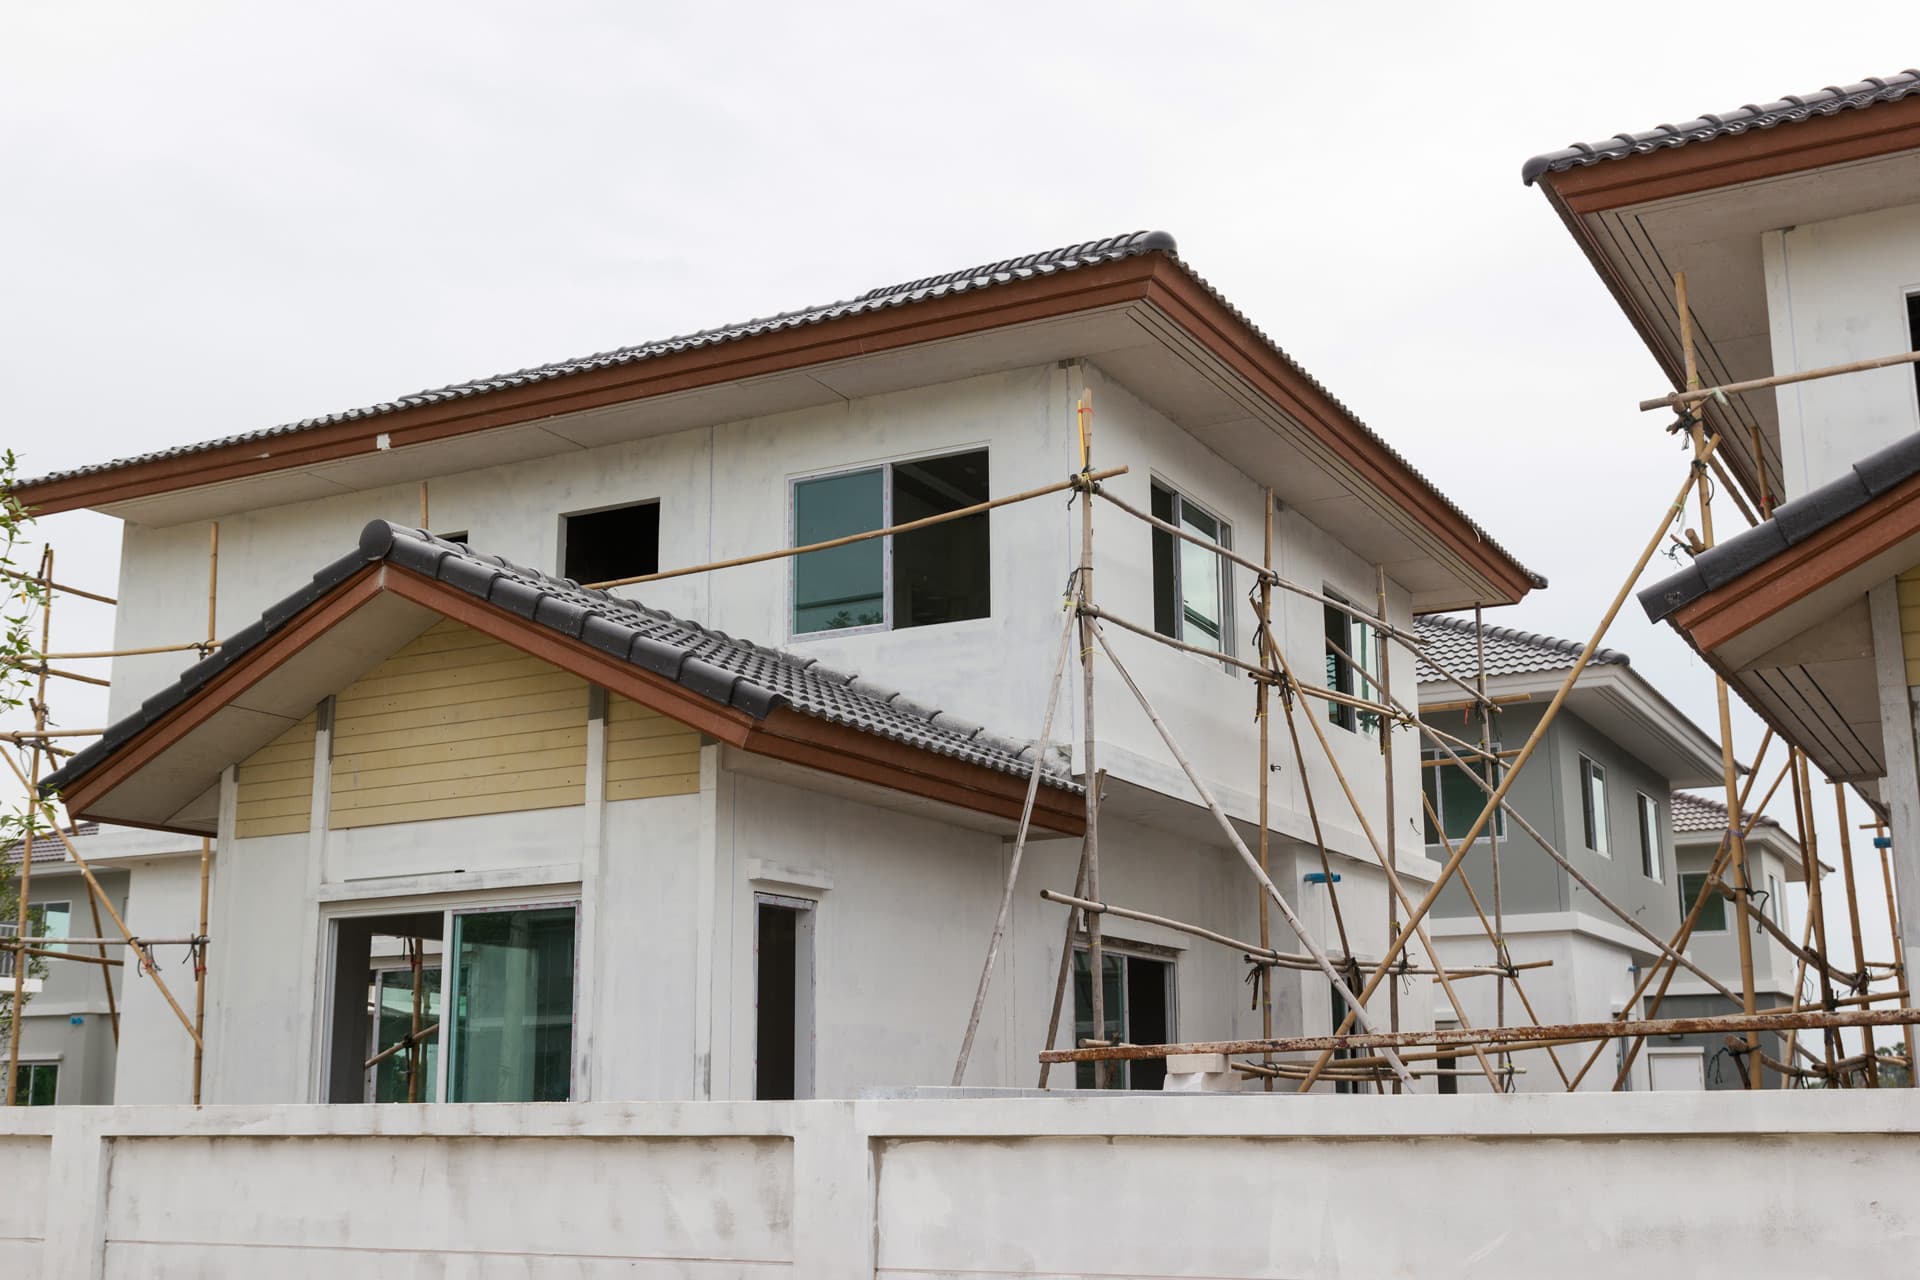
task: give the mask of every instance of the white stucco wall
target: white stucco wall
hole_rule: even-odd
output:
[[[1685,1275],[1898,1275],[1920,1239],[1920,1216],[1903,1189],[1920,1177],[1920,1096],[1908,1090],[1549,1097],[1174,1097],[547,1106],[104,1108],[0,1111],[0,1164],[19,1193],[0,1198],[0,1258],[13,1272],[66,1280],[168,1277],[507,1275],[538,1277],[723,1275],[749,1277],[1049,1276],[1077,1280],[1126,1275],[1284,1278]]]
[[[1905,206],[1765,233],[1762,238],[1774,372],[1787,373],[1911,351],[1906,296],[1920,290],[1920,206]],[[1842,474],[1853,462],[1920,429],[1920,411],[1912,366],[1900,366],[1786,386],[1776,389],[1787,497],[1796,497]]]

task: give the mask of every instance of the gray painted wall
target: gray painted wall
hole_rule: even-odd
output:
[[[27,1000],[20,1046],[20,1062],[58,1062],[60,1069],[56,1097],[58,1104],[110,1104],[114,1097],[115,1048],[99,965],[49,959],[45,961],[42,990]],[[102,912],[105,933],[95,934],[85,881],[68,866],[36,867],[29,894],[30,903],[68,902],[71,913],[70,933],[75,936],[112,936],[112,923]],[[125,912],[128,877],[125,872],[100,871],[97,876],[119,911]],[[123,969],[112,970],[116,995],[121,987]],[[109,948],[110,958],[125,959],[126,947]]]

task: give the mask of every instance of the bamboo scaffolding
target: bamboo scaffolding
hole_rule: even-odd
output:
[[[204,653],[218,647],[217,642],[195,641],[181,644],[140,647],[127,649],[63,652],[51,652],[27,655],[27,657],[45,662],[78,660],[111,659],[130,656],[143,656],[192,651]]]
[[[1644,412],[1667,408],[1679,408],[1710,400],[1723,400],[1726,396],[1749,393],[1807,381],[1910,364],[1920,360],[1920,350],[1845,363],[1800,372],[1778,375],[1709,387],[1697,386],[1697,377],[1692,380],[1695,384],[1683,391],[1640,401],[1637,407]],[[1691,323],[1683,306],[1681,313],[1683,326]]]
[[[1880,856],[1894,959],[1894,975],[1903,992],[1910,986],[1898,911],[1892,867],[1890,842],[1882,844],[1879,832],[1884,830],[1884,824],[1877,824],[1876,845]],[[1913,1028],[1906,1028],[1903,1035],[1909,1065],[1908,1088],[1917,1087],[1911,1064],[1920,1059],[1916,1057],[1916,1037]],[[1865,963],[1856,957],[1865,969]]]
[[[1808,790],[1807,765],[1804,754],[1794,747],[1790,753],[1796,830],[1803,859],[1805,879],[1808,887],[1808,917],[1793,986],[1795,1000],[1799,1001],[1811,956],[1805,951],[1810,942],[1822,959],[1816,971],[1822,1002],[1830,1006],[1834,1000],[1831,968],[1825,961],[1829,953],[1825,930],[1824,899],[1819,863],[1810,826],[1811,796]],[[1830,1064],[1840,1057],[1838,1038],[1832,1030],[1825,1030],[1822,1037],[1825,1060]],[[1792,1059],[1797,1040],[1797,1034],[1789,1036],[1788,1060]]]
[[[1258,739],[1257,778],[1258,860],[1262,873],[1270,876],[1270,737],[1271,683],[1265,680],[1255,681],[1255,716]],[[1269,487],[1262,494],[1263,529],[1261,575],[1256,586],[1255,601],[1259,632],[1263,635],[1271,623],[1274,517],[1274,494]],[[1271,1039],[1274,1033],[1271,970],[1263,966],[1257,971],[1262,1037]],[[1259,946],[1263,952],[1271,949],[1270,902],[1259,894],[1257,922]],[[1272,1092],[1272,1077],[1262,1077],[1262,1090]],[[1329,874],[1328,888],[1334,886]]]
[[[1075,580],[1082,686],[1083,775],[1091,779],[1096,773],[1094,619],[1089,612],[1094,608],[1093,515],[1094,471],[1092,466],[1094,430],[1092,399],[1082,371],[1082,391],[1076,407],[1081,469],[1077,497],[1080,504],[1080,558]],[[1083,915],[1088,944],[1089,1002],[1091,1028],[1094,1037],[1107,1036],[1103,928],[1099,914]],[[1093,899],[1101,898],[1099,844],[1100,788],[1091,786],[1086,790],[1083,846],[1087,872],[1086,892]],[[1110,1068],[1096,1063],[1093,1074],[1095,1089],[1104,1089],[1110,1081]]]
[[[194,1034],[191,1085],[191,1102],[197,1106],[201,1103],[204,1054],[207,964],[206,948],[209,923],[210,870],[213,843],[202,836],[198,868],[198,889],[197,940],[193,953],[195,989]],[[220,526],[217,520],[209,525],[209,549],[206,632],[208,645],[213,644],[217,637],[217,614]],[[422,489],[424,505],[425,481]]]
[[[90,592],[54,581],[50,577],[43,580],[40,576],[27,574],[17,570],[0,568],[0,578],[27,583],[37,583],[46,587],[49,591],[73,596],[113,606],[119,603],[114,598]]]
[[[1306,1052],[1329,1053],[1344,1049],[1396,1049],[1424,1046],[1463,1048],[1511,1043],[1515,1049],[1541,1047],[1545,1041],[1570,1042],[1729,1032],[1778,1032],[1793,1028],[1906,1026],[1920,1023],[1920,1009],[1906,1007],[1890,1010],[1827,1011],[1639,1020],[1455,1030],[1286,1037],[1269,1040],[1214,1041],[1141,1045],[1124,1044],[1051,1051],[1043,1056],[1053,1062],[1145,1060],[1185,1054],[1248,1054]]]
[[[586,584],[591,589],[607,590],[788,558],[874,539],[933,527],[1048,495],[1083,488],[1086,483],[1128,474],[1130,468],[1124,466],[1072,477],[1064,481],[899,524],[796,547],[780,548],[756,554],[680,568]]]
[[[1396,934],[1381,965],[1377,966],[1362,992],[1365,999],[1386,976],[1387,968],[1412,937],[1412,926],[1422,920],[1454,874],[1544,736],[1629,595],[1661,543],[1672,521],[1684,512],[1684,498],[1695,482],[1691,472],[1674,498],[1662,512],[1659,523],[1589,639],[1536,724],[1526,743],[1449,859],[1406,925]],[[1317,1062],[1316,1069],[1321,1071],[1331,1062],[1331,1048]],[[1707,457],[1719,446],[1717,435],[1709,442]],[[1704,466],[1704,459],[1696,456],[1694,467]],[[1301,1085],[1303,1091],[1312,1084],[1311,1077]],[[1342,1030],[1351,1025],[1351,1020],[1342,1023]]]

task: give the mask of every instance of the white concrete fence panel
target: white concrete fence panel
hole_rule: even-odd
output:
[[[128,1277],[817,1277],[1362,1277],[1619,1276],[1639,1267],[1696,1277],[1766,1274],[1892,1274],[1920,1248],[1920,1094],[1892,1092],[1360,1098],[1278,1096],[947,1098],[796,1103],[13,1109],[0,1116],[0,1262],[7,1274],[77,1280]]]

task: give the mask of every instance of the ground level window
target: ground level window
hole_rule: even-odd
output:
[[[1089,952],[1077,947],[1074,958],[1075,1039],[1101,1038],[1113,1043],[1157,1044],[1174,1042],[1173,961],[1102,949],[1104,1033],[1096,1036],[1093,1026]],[[1163,1087],[1166,1071],[1163,1058],[1108,1063],[1107,1089],[1159,1090]],[[1082,1062],[1076,1065],[1076,1087],[1096,1088],[1095,1064]]]
[[[1484,808],[1488,795],[1468,769],[1454,763],[1440,750],[1431,748],[1422,751],[1422,781],[1427,800],[1442,820],[1437,830],[1430,814],[1425,817],[1426,842],[1430,846],[1440,846],[1442,830],[1448,842],[1457,842],[1468,833]],[[1483,759],[1474,765],[1489,786],[1497,786],[1501,777],[1500,770]],[[1496,810],[1491,825],[1497,838],[1506,837],[1506,816],[1503,810]],[[1497,741],[1492,749],[1497,753],[1500,748]]]
[[[1333,604],[1324,607],[1326,650],[1326,686],[1334,691],[1377,702],[1380,696],[1374,677],[1379,676],[1381,656],[1377,630]],[[1328,702],[1328,714],[1333,723],[1345,729],[1372,735],[1379,731],[1379,714],[1336,702]]]
[[[1203,545],[1197,545],[1158,528],[1151,530],[1155,624],[1156,632],[1194,645],[1226,652],[1230,642],[1227,602],[1231,597],[1230,564]],[[1228,525],[1168,487],[1155,482],[1150,488],[1151,514],[1197,537],[1224,548],[1232,546]]]
[[[1725,932],[1727,927],[1726,911],[1727,901],[1716,891],[1708,894],[1696,921],[1694,933],[1714,933]],[[1685,873],[1680,876],[1680,906],[1683,916],[1691,911],[1707,882],[1706,873]]]
[[[904,628],[986,617],[991,613],[989,516],[981,513],[927,528],[818,551],[794,558],[792,631],[794,635],[859,629]],[[988,500],[988,452],[977,450],[800,480],[793,485],[793,545],[811,544],[959,510]]]
[[[562,516],[562,575],[579,583],[588,584],[654,573],[659,571],[660,504],[654,501]],[[464,542],[464,535],[448,538]]]
[[[45,1106],[55,1104],[57,1096],[59,1065],[55,1063],[39,1062],[34,1063],[20,1062],[16,1071],[13,1106]]]

